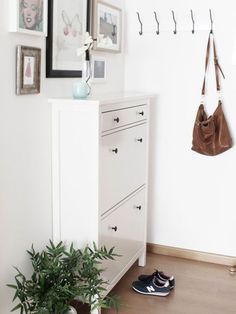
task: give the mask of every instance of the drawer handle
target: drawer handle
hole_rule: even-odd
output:
[[[143,142],[143,139],[142,138],[138,138],[137,141],[141,143]]]
[[[138,114],[144,116],[144,111],[140,111],[142,112],[138,112]]]
[[[112,153],[113,151],[116,155],[118,152],[118,148],[114,148],[116,149],[112,149]]]
[[[139,210],[143,209],[142,208],[142,206],[140,205],[135,207]]]
[[[115,226],[110,229],[114,230],[116,233],[118,229],[117,226]]]
[[[118,123],[120,122],[120,121],[119,117],[115,118],[114,117],[114,121]]]

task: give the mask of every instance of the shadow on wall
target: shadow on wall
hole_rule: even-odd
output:
[[[158,122],[157,123],[158,112],[157,114],[158,108],[157,104],[158,102],[158,96],[154,96],[156,97],[151,98],[150,107],[149,117],[150,117],[149,123],[150,123],[149,135],[150,139],[149,152],[149,188],[148,195],[149,213],[148,218],[149,222],[153,221],[153,215],[155,208],[155,198],[156,200],[155,193],[155,187],[157,184],[157,178],[155,174],[156,172],[156,166],[158,157],[157,154],[157,144],[158,142],[156,136],[157,132],[157,128]],[[153,228],[148,228],[149,231],[148,238],[153,238]]]

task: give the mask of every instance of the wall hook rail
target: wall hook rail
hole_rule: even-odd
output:
[[[179,28],[178,22],[176,18],[175,10],[171,10],[172,18],[174,23],[174,27],[173,32],[176,36],[178,29],[178,32],[185,31],[190,32],[190,29],[192,34],[196,34],[196,25],[195,12],[191,8],[190,12],[191,24],[192,24],[191,29],[187,27],[186,26],[183,30],[181,27]],[[158,16],[157,11],[153,11],[156,25],[155,35],[160,35],[160,22]],[[138,11],[136,12],[138,20],[140,26],[139,33],[140,36],[144,34],[143,31],[143,24],[140,13]],[[214,30],[213,29],[214,27],[213,14],[211,9],[209,9],[209,17],[211,25],[210,26],[210,34],[213,34]],[[198,29],[201,31],[205,31],[209,32],[209,25],[207,29],[207,27],[203,29],[202,28]],[[169,31],[169,29],[163,29],[162,27],[161,32]],[[150,30],[146,32],[154,34],[154,30]],[[113,28],[114,34],[118,33],[117,32],[114,26]]]
[[[195,23],[193,11],[192,9],[191,12],[192,25],[193,29],[192,27],[192,34],[196,33],[195,32]]]
[[[175,14],[173,10],[172,11],[172,15],[175,26],[175,28],[173,32],[175,34],[177,34],[177,23],[175,18]]]
[[[140,28],[139,35],[143,35],[143,26],[140,16],[139,12],[136,12],[138,17],[138,20],[140,24]]]
[[[158,20],[156,11],[154,11],[155,21],[156,19],[157,27],[156,34],[159,35],[160,33],[160,24]]]
[[[213,21],[211,9],[209,11],[210,15],[211,27],[210,33],[213,34]]]

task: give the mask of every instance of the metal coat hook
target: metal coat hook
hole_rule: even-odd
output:
[[[213,21],[211,9],[209,10],[210,14],[211,28],[210,33],[213,34]]]
[[[193,10],[191,10],[191,14],[192,24],[193,22],[192,34],[196,33],[195,32],[195,22],[193,12]]]
[[[175,33],[173,34],[177,34],[177,23],[175,17],[174,11],[172,9],[172,14],[173,20],[175,24],[175,28],[173,32]]]
[[[160,34],[160,30],[159,26],[160,24],[158,20],[156,11],[154,11],[154,14],[157,25],[157,29],[156,34],[159,35]]]
[[[140,18],[139,12],[136,12],[137,14],[140,25],[140,29],[139,34],[142,35],[143,33],[143,25]]]

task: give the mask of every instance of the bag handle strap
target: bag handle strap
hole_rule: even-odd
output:
[[[219,64],[217,55],[215,42],[214,38],[213,33],[210,33],[209,36],[207,46],[206,54],[205,67],[205,71],[203,84],[202,89],[202,96],[204,96],[206,91],[206,81],[207,71],[209,63],[210,54],[211,46],[211,34],[212,36],[213,47],[214,61],[215,70],[216,84],[216,88],[218,92],[221,90],[220,83],[219,74],[219,70],[225,80],[225,77],[221,67]]]

